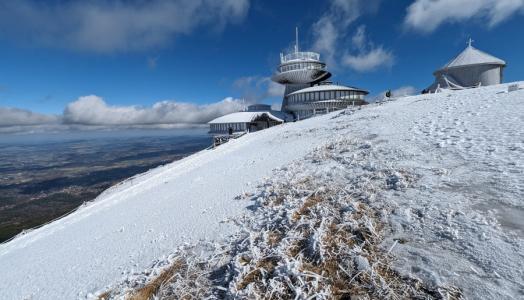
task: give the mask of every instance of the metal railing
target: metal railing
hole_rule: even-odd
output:
[[[285,63],[289,61],[298,60],[314,60],[319,61],[321,56],[317,53],[313,52],[294,52],[286,55],[281,54],[281,63]]]

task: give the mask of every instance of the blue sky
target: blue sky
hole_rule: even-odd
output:
[[[0,1],[0,127],[35,125],[54,123],[100,125],[201,123],[217,115],[238,109],[239,99],[278,104],[282,90],[268,80],[278,63],[279,53],[294,44],[294,26],[300,27],[300,49],[319,51],[333,73],[332,81],[367,89],[374,95],[386,90],[405,87],[418,92],[432,82],[432,72],[464,49],[469,36],[475,40],[473,46],[506,60],[505,82],[524,79],[524,61],[522,57],[524,46],[524,1],[516,0],[381,0],[282,1],[236,0],[215,1],[211,0],[97,1]]]

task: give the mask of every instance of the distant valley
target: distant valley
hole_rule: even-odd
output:
[[[40,142],[37,136],[26,136],[8,140],[4,136],[0,142],[0,242],[5,241],[24,230],[40,225],[71,211],[86,201],[90,201],[107,188],[127,178],[150,169],[182,158],[190,154],[203,149],[210,145],[211,139],[203,129],[181,131],[173,130],[110,132],[85,135],[79,134],[44,142]]]

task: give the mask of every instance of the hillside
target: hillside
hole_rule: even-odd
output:
[[[181,160],[134,177],[106,191],[94,201],[86,204],[73,214],[0,245],[0,299],[69,299],[91,297],[116,288],[115,295],[129,288],[126,282],[143,280],[172,261],[182,247],[205,243],[230,246],[241,237],[250,241],[247,246],[240,243],[232,246],[241,249],[233,258],[246,253],[252,256],[244,264],[236,265],[230,282],[225,283],[225,294],[249,297],[268,290],[268,286],[244,285],[245,274],[256,267],[257,258],[284,254],[286,235],[270,245],[255,233],[267,234],[272,230],[278,234],[301,234],[296,222],[310,226],[315,233],[310,236],[312,261],[324,261],[324,239],[320,238],[329,228],[314,220],[338,221],[337,226],[365,226],[370,246],[347,258],[355,259],[356,280],[363,282],[362,274],[385,272],[373,263],[377,252],[376,262],[386,263],[401,276],[419,280],[428,291],[458,290],[470,299],[512,299],[524,295],[524,138],[524,90],[506,93],[506,84],[472,90],[406,97],[390,102],[370,105],[359,110],[349,110],[272,128],[245,136],[212,150],[206,150]],[[270,289],[280,293],[279,278],[299,278],[303,275],[290,260],[271,263],[288,271],[272,275]],[[312,290],[297,284],[295,294],[330,296],[322,287]],[[329,194],[329,199],[341,199],[343,192],[348,196],[344,203],[335,201],[324,207],[320,196]],[[403,279],[397,286],[413,286],[412,282]],[[348,217],[346,224],[338,219]],[[342,210],[348,215],[336,215]]]

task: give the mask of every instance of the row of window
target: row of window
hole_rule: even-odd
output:
[[[296,115],[298,119],[305,119],[315,115],[320,115],[337,110],[339,109],[335,108],[329,109],[325,108],[318,108],[314,110],[300,110],[295,112]]]
[[[279,67],[279,72],[284,72],[294,70],[302,69],[304,70],[323,69],[323,64],[314,62],[307,62],[303,63],[298,63],[290,64]]]
[[[335,91],[331,91],[309,92],[295,94],[288,97],[288,103],[299,103],[312,101],[333,100],[337,99],[344,100],[364,100],[364,93],[357,91]]]
[[[231,128],[235,131],[245,131],[246,129],[246,123],[226,123],[228,124],[223,123],[221,124],[209,124],[211,125],[210,127],[212,132],[228,132],[230,127]]]

